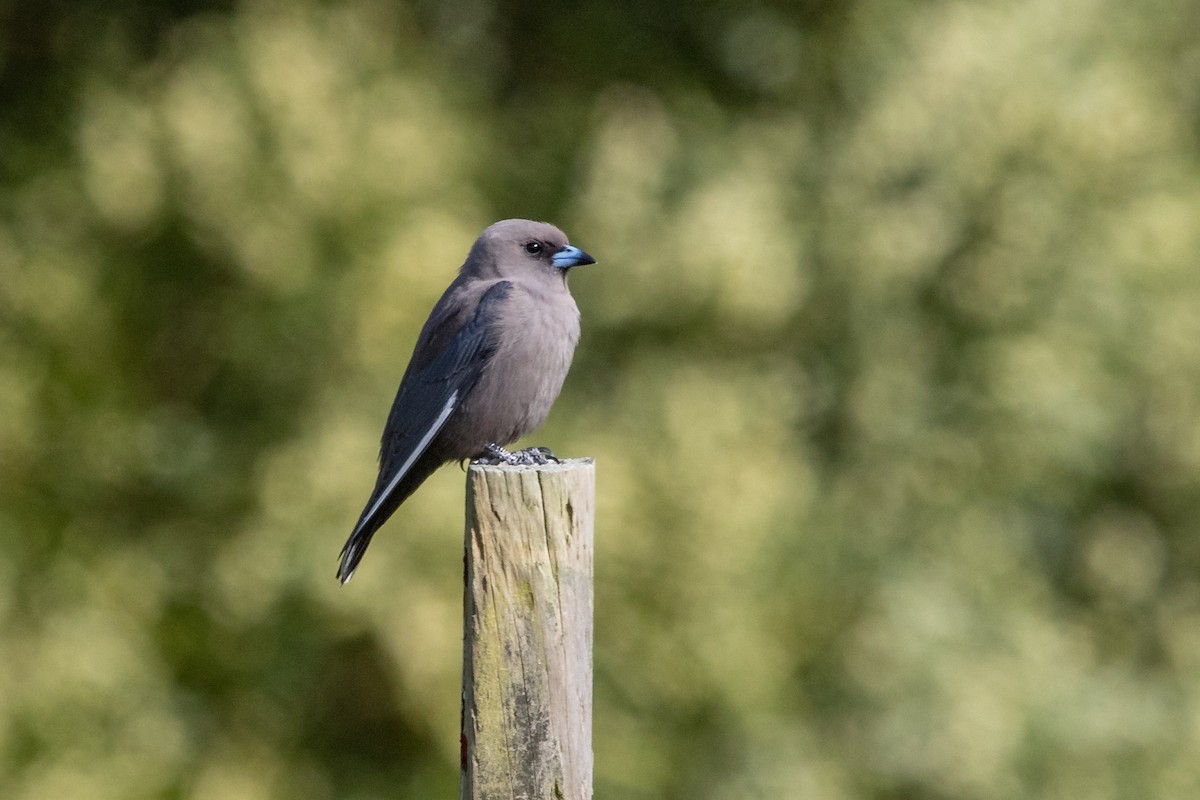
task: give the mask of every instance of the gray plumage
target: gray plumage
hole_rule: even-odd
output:
[[[386,423],[381,443],[379,474],[373,491],[341,554],[338,578],[343,584],[350,579],[375,532],[432,472],[445,463],[490,454],[517,460],[501,448],[542,425],[562,386],[579,337],[579,311],[566,286],[569,268],[595,262],[588,254],[570,245],[561,230],[546,223],[515,219],[495,223],[478,236],[456,278],[435,305],[420,334]]]

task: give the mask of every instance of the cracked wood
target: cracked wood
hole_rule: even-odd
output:
[[[472,465],[468,471],[465,555],[462,800],[590,800],[592,793],[591,707],[592,677],[594,465],[590,458],[540,466]]]

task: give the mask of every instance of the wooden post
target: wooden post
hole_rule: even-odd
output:
[[[590,458],[534,467],[472,465],[468,470],[465,549],[464,650],[462,730],[462,800],[591,800],[593,758],[591,740],[593,589],[594,464]]]

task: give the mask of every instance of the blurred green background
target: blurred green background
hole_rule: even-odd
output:
[[[443,469],[392,519],[349,587],[335,584],[336,555],[373,483],[379,432],[420,324],[482,227],[510,215],[551,219],[601,262],[572,275],[585,330],[574,368],[548,426],[529,441],[598,460],[595,743],[599,799],[1197,798],[1200,788],[1200,6],[1184,0],[572,2],[9,0],[0,4],[0,791],[5,800],[224,800],[457,796],[463,473]]]

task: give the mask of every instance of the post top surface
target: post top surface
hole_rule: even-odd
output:
[[[487,464],[472,462],[469,466],[468,471],[492,471],[509,473],[518,472],[548,472],[553,473],[566,472],[586,466],[594,466],[594,459],[589,457],[564,459],[556,463],[552,462],[544,465],[529,465]]]

